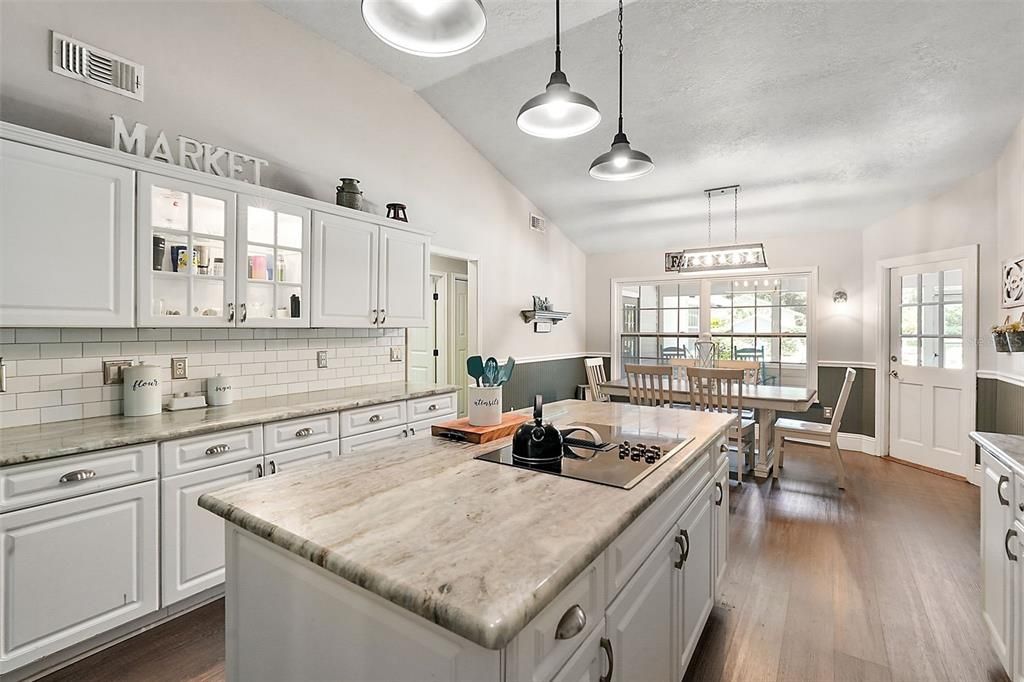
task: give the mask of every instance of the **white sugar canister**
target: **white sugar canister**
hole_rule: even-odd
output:
[[[233,401],[233,393],[232,378],[223,376],[219,374],[207,379],[207,403],[212,406],[221,406],[230,405]]]
[[[122,369],[123,387],[123,416],[145,416],[159,414],[162,410],[162,395],[160,377],[160,368],[155,365],[140,364]]]

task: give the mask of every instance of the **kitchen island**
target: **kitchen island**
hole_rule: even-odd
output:
[[[585,422],[613,425],[637,434],[692,440],[629,491],[473,459],[508,441],[472,445],[429,439],[385,451],[352,454],[332,463],[312,466],[202,496],[198,504],[225,519],[227,555],[226,606],[227,672],[231,680],[447,680],[680,679],[707,619],[725,564],[728,521],[728,487],[725,433],[733,419],[723,415],[605,403],[566,401],[545,407],[556,426]]]

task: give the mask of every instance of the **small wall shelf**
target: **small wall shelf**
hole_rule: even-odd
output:
[[[567,312],[563,312],[539,310],[521,310],[520,313],[522,318],[525,323],[536,322],[548,322],[555,324],[567,318],[571,313]]]

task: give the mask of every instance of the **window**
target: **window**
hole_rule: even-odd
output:
[[[963,292],[962,271],[958,269],[906,275],[901,279],[900,332],[900,344],[901,364],[912,366],[963,369]]]
[[[621,283],[618,287],[618,372],[626,363],[665,364],[673,358],[697,356],[695,344],[703,331],[711,332],[721,359],[757,360],[761,363],[761,381],[768,384],[790,386],[811,385],[813,361],[809,339],[812,316],[810,312],[811,274],[804,272],[741,277],[685,278],[675,280]]]

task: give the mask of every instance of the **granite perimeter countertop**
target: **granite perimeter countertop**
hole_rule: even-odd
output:
[[[970,436],[975,442],[1001,459],[1009,466],[1015,469],[1020,475],[1024,476],[1024,436],[985,432],[971,432]]]
[[[671,437],[689,435],[695,438],[630,491],[477,460],[473,457],[508,443],[509,438],[480,445],[448,442],[433,438],[409,442],[389,450],[349,454],[336,461],[308,467],[203,495],[198,504],[244,529],[469,640],[490,649],[502,649],[693,463],[708,444],[724,433],[735,418],[722,414],[633,406],[628,404],[564,401],[544,408],[556,425],[584,422],[612,424]]]
[[[237,401],[228,406],[191,409],[144,417],[109,416],[63,422],[0,429],[0,467],[133,444],[178,438],[266,422],[293,418],[445,393],[457,390],[455,385],[403,382],[387,383]]]

